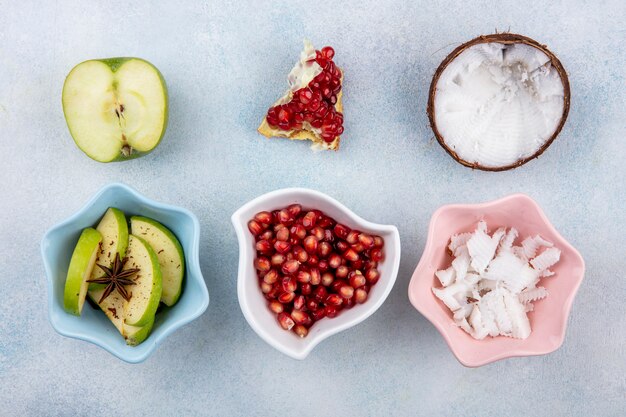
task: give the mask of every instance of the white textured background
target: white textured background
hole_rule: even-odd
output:
[[[59,415],[242,415],[353,416],[420,415],[539,415],[626,415],[626,186],[625,1],[506,1],[486,2],[416,1],[396,2],[214,1],[206,2],[78,1],[14,2],[0,0],[0,310],[0,415],[38,416]],[[436,330],[410,306],[405,289],[424,246],[429,215],[443,203],[487,201],[514,192],[525,192],[538,201],[560,233],[582,252],[588,270],[574,305],[564,346],[549,356],[506,360],[477,369],[465,369],[455,359]],[[75,212],[98,188],[112,181],[123,181],[154,199],[185,206],[201,219],[201,265],[212,299],[206,314],[173,335],[142,365],[128,365],[91,344],[57,336],[47,321],[46,288],[38,244],[46,229]],[[304,363],[289,359],[262,342],[244,321],[236,299],[237,244],[228,216],[244,202],[264,192],[287,186],[306,186],[325,191],[371,221],[398,225],[404,253],[397,282],[387,302],[367,321],[320,344]],[[573,103],[565,129],[543,157],[509,173],[474,172],[456,163],[433,141],[425,112],[428,85],[437,65],[454,46],[477,35],[509,29],[546,43],[560,58],[570,75]],[[166,77],[170,95],[170,125],[160,148],[143,159],[108,165],[92,162],[75,147],[65,125],[60,100],[64,77],[74,65],[89,58],[138,55],[154,63]],[[345,69],[345,132],[339,153],[311,153],[306,144],[264,140],[254,131],[267,108],[286,87],[286,76],[307,36],[319,47],[329,44],[336,48],[336,62]]]

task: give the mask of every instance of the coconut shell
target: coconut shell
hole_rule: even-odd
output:
[[[462,165],[475,169],[487,171],[503,171],[513,169],[525,164],[529,161],[538,157],[548,148],[560,133],[564,125],[568,115],[570,106],[570,88],[567,74],[563,66],[559,60],[547,47],[528,37],[516,34],[506,33],[497,33],[489,35],[483,35],[469,41],[457,47],[444,59],[435,72],[430,86],[427,111],[431,127],[440,145],[444,148],[446,152]],[[440,77],[451,61],[455,59],[463,52],[474,45],[488,43],[515,44],[517,43],[529,45],[543,52],[550,60],[552,67],[555,68],[561,79],[564,91],[564,102],[563,111],[560,122],[552,135],[537,152],[527,158],[521,159],[514,163],[506,166],[494,167],[486,167],[476,163],[471,163],[462,159],[447,145],[436,124],[434,106],[436,95],[436,87]]]
[[[275,128],[269,125],[265,116],[257,131],[267,138],[271,138],[278,137],[287,138],[291,140],[310,140],[328,150],[338,150],[340,143],[340,136],[338,136],[331,142],[325,142],[322,138],[317,136],[314,132],[307,130],[295,130],[287,131]],[[336,111],[343,113],[342,99],[343,91],[342,89],[337,95],[337,101],[334,106]],[[343,70],[341,80],[343,81]]]

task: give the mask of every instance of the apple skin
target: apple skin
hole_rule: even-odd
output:
[[[64,307],[67,312],[75,315],[80,316],[83,308],[88,286],[86,280],[90,277],[96,261],[102,239],[101,233],[93,228],[86,228],[82,232],[73,252],[69,266],[64,291]]]
[[[123,335],[126,341],[127,345],[132,346],[136,346],[140,344],[146,340],[150,334],[152,330],[155,320],[154,315],[148,322],[148,323],[141,327],[132,326],[128,325],[124,325],[123,330]]]
[[[131,234],[129,237],[129,246],[128,250],[133,258],[129,258],[124,269],[138,268],[141,270],[135,275],[145,279],[147,271],[147,268],[151,268],[152,278],[151,282],[144,284],[142,279],[135,278],[136,285],[131,288],[132,295],[130,301],[124,301],[124,324],[139,327],[146,325],[155,315],[159,305],[162,292],[162,276],[159,262],[155,252],[147,242],[141,238]],[[146,284],[150,286],[148,299],[144,306],[143,311],[140,307],[143,305],[138,304],[136,295],[141,287]],[[141,252],[145,252],[147,258],[142,256]],[[135,311],[138,307],[140,311]],[[141,261],[145,261],[142,265]]]
[[[150,244],[155,251],[160,262],[163,282],[161,300],[166,305],[171,307],[177,302],[182,292],[182,284],[185,272],[185,259],[183,250],[179,241],[173,233],[165,226],[153,219],[140,216],[134,216],[130,218],[131,226],[131,233],[135,235],[139,235]],[[163,245],[159,240],[161,238],[169,242],[174,249],[176,253],[171,253],[169,245]],[[180,267],[169,268],[167,262],[174,259]],[[145,236],[140,230],[145,230]],[[151,228],[155,230],[151,233]]]
[[[105,63],[111,70],[114,74],[126,61],[135,60],[141,61],[152,67],[158,76],[163,89],[165,103],[163,127],[159,138],[152,149],[144,152],[135,150],[129,155],[125,155],[121,153],[114,159],[107,161],[101,161],[95,158],[83,151],[88,157],[98,162],[108,163],[109,162],[120,162],[135,159],[147,155],[156,149],[159,145],[167,129],[169,117],[169,96],[167,86],[164,77],[157,67],[148,61],[141,58],[133,57],[116,57],[112,58],[93,59],[84,61],[73,67],[66,77],[66,82],[74,70],[84,63],[93,61]],[[76,139],[68,122],[68,115],[64,104],[62,105],[64,116],[72,137],[77,147],[82,150]]]

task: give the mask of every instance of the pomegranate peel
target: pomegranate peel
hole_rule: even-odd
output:
[[[343,112],[342,97],[343,71],[333,62],[334,50],[328,46],[316,51],[309,42],[305,40],[305,47],[300,60],[292,70],[289,76],[290,84],[290,89],[271,107],[258,128],[258,132],[268,138],[281,137],[293,140],[309,140],[313,142],[312,149],[317,150],[338,150],[340,142],[340,137],[343,132]],[[301,73],[297,73],[303,67],[308,67]],[[273,119],[268,120],[271,115]],[[315,69],[310,68],[315,65]]]

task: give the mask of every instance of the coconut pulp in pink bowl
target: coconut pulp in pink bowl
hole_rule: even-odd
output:
[[[547,354],[559,348],[564,340],[568,317],[575,296],[584,276],[585,265],[580,253],[556,231],[535,201],[523,194],[515,194],[495,201],[479,204],[459,204],[442,206],[431,217],[425,250],[409,284],[409,298],[414,307],[438,329],[459,361],[467,367],[478,367],[504,358]],[[561,250],[560,261],[551,268],[555,275],[541,280],[541,285],[547,289],[548,297],[534,303],[534,310],[528,313],[532,331],[527,339],[516,339],[502,336],[490,337],[480,340],[475,339],[455,324],[450,311],[433,293],[432,288],[441,286],[434,272],[449,267],[453,258],[447,250],[451,235],[473,231],[480,220],[485,220],[491,231],[501,227],[513,227],[519,231],[519,237],[539,235]]]

